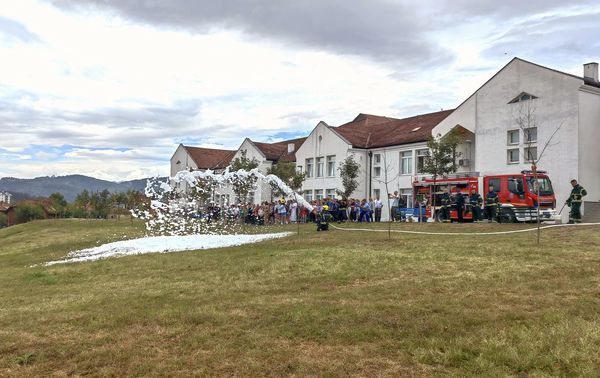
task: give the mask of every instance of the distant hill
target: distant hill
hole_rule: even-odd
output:
[[[112,193],[123,192],[130,190],[134,190],[143,191],[146,186],[147,179],[142,179],[119,182],[106,181],[83,175],[70,175],[66,176],[52,176],[40,177],[32,179],[22,179],[10,177],[0,178],[0,191],[6,191],[14,194],[13,202],[27,198],[46,197],[53,193],[58,192],[62,194],[68,202],[72,202],[78,194],[85,189],[89,191],[102,191],[106,189]]]

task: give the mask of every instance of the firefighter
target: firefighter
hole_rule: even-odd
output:
[[[474,222],[479,222],[481,219],[481,208],[483,204],[483,199],[479,193],[474,189],[472,189],[469,198],[469,202],[468,207],[472,214],[473,223]]]
[[[451,199],[447,188],[445,188],[440,198],[441,204],[441,217],[443,222],[450,222],[450,213]]]
[[[457,188],[459,187],[455,188],[455,199],[454,197],[455,208],[457,212],[458,222],[460,223],[464,223],[463,214],[465,207],[465,199],[461,192],[459,188]]]
[[[571,180],[571,184],[573,188],[568,199],[566,203],[571,209],[569,216],[569,224],[577,223],[581,223],[581,208],[582,198],[587,195],[587,191],[580,185],[578,183],[576,179]]]
[[[493,186],[489,186],[489,190],[486,196],[486,212],[488,220],[488,223],[496,221],[497,212],[497,208],[500,203],[499,197],[495,191]]]

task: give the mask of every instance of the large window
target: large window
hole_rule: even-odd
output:
[[[527,162],[535,162],[537,159],[537,147],[533,147],[529,148],[525,148],[524,151],[525,158]]]
[[[317,200],[322,200],[323,198],[323,190],[321,189],[315,189],[314,192],[316,201]]]
[[[311,202],[313,199],[313,191],[311,190],[305,190],[303,191],[303,195],[304,199],[308,202]]]
[[[427,157],[429,153],[428,149],[422,149],[416,151],[417,157],[417,173],[421,173]]]
[[[327,176],[330,177],[334,177],[335,175],[336,156],[334,155],[330,155],[332,156],[327,156]]]
[[[519,143],[519,130],[511,130],[507,132],[507,144],[510,145],[518,145]]]
[[[305,160],[306,168],[306,177],[309,178],[313,177],[313,170],[314,162],[313,158],[310,158]]]
[[[373,176],[376,177],[380,177],[381,175],[381,167],[374,167],[373,170]]]
[[[336,192],[336,190],[334,189],[326,189],[326,194],[327,198],[335,198]]]
[[[401,174],[406,175],[411,175],[412,173],[412,158],[413,154],[412,151],[404,151],[406,152],[401,152]]]
[[[324,158],[322,157],[317,157],[316,160],[316,177],[323,177],[324,173]]]
[[[507,163],[510,164],[518,164],[520,159],[519,158],[519,150],[518,148],[516,149],[511,149],[507,150]]]
[[[537,127],[531,127],[533,128],[528,128],[524,129],[524,139],[526,143],[530,143],[537,142]]]

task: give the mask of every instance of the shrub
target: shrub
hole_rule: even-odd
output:
[[[16,211],[16,217],[18,222],[23,223],[28,222],[32,220],[39,219],[44,219],[44,213],[43,208],[39,205],[35,204],[22,204],[17,206]]]

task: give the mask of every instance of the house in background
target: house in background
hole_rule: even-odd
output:
[[[427,142],[434,127],[453,111],[448,110],[401,119],[364,114],[360,114],[352,121],[337,127],[330,126],[322,121],[315,127],[297,153],[297,166],[306,172],[307,176],[303,186],[303,196],[308,199],[318,199],[336,196],[336,189],[342,189],[342,183],[337,166],[350,155],[354,155],[354,160],[360,165],[359,186],[352,197],[360,199],[378,196],[386,202],[387,194],[385,184],[387,180],[390,193],[397,191],[407,199],[408,203],[412,203],[412,187],[413,175],[421,169],[427,150]]]
[[[494,174],[515,173],[531,168],[530,157],[536,158],[560,125],[557,131],[538,165],[539,169],[547,171],[553,182],[559,209],[563,205],[570,191],[570,180],[575,177],[589,191],[583,206],[585,221],[600,216],[600,191],[594,188],[600,188],[600,149],[596,147],[600,140],[600,86],[597,63],[586,63],[581,77],[538,65],[518,58],[514,58],[455,109],[400,119],[364,114],[360,114],[350,122],[334,128],[321,120],[307,137],[276,143],[261,143],[245,139],[237,151],[219,150],[224,158],[217,161],[227,166],[227,153],[232,153],[231,159],[239,156],[245,150],[248,157],[257,159],[263,172],[276,162],[285,159],[296,162],[296,167],[308,174],[302,189],[307,200],[333,196],[343,186],[338,169],[339,163],[351,154],[360,165],[359,186],[353,198],[386,197],[386,180],[390,192],[397,190],[412,204],[412,183],[422,167],[427,153],[426,140],[433,135],[444,136],[456,129],[463,137],[464,141],[457,149],[459,172],[478,172],[481,176]],[[177,152],[171,161],[171,173],[184,169],[210,169],[197,165],[176,166],[183,163]],[[525,131],[520,128],[517,119],[526,109],[536,117]],[[268,190],[261,186],[253,196],[256,202],[269,199]],[[388,219],[387,201],[383,201],[386,207],[382,213],[382,219]],[[215,154],[204,149],[197,149],[198,153]]]
[[[0,192],[0,203],[10,204],[11,202],[12,194],[8,192]]]
[[[453,111],[433,129],[433,134],[445,135],[452,130],[459,130],[466,135],[465,142],[459,149],[465,164],[459,167],[459,171],[476,171],[483,175],[512,173],[531,169],[531,158],[535,159],[545,146],[550,142],[538,165],[538,169],[547,171],[553,183],[557,201],[557,209],[562,207],[571,190],[570,179],[576,179],[589,190],[584,203],[584,212],[588,213],[586,219],[600,215],[598,205],[600,198],[600,175],[600,88],[597,63],[584,64],[582,77],[562,72],[520,59],[514,58]],[[533,118],[525,131],[520,128],[517,119],[529,113]],[[563,211],[563,217],[568,218],[568,211]]]

